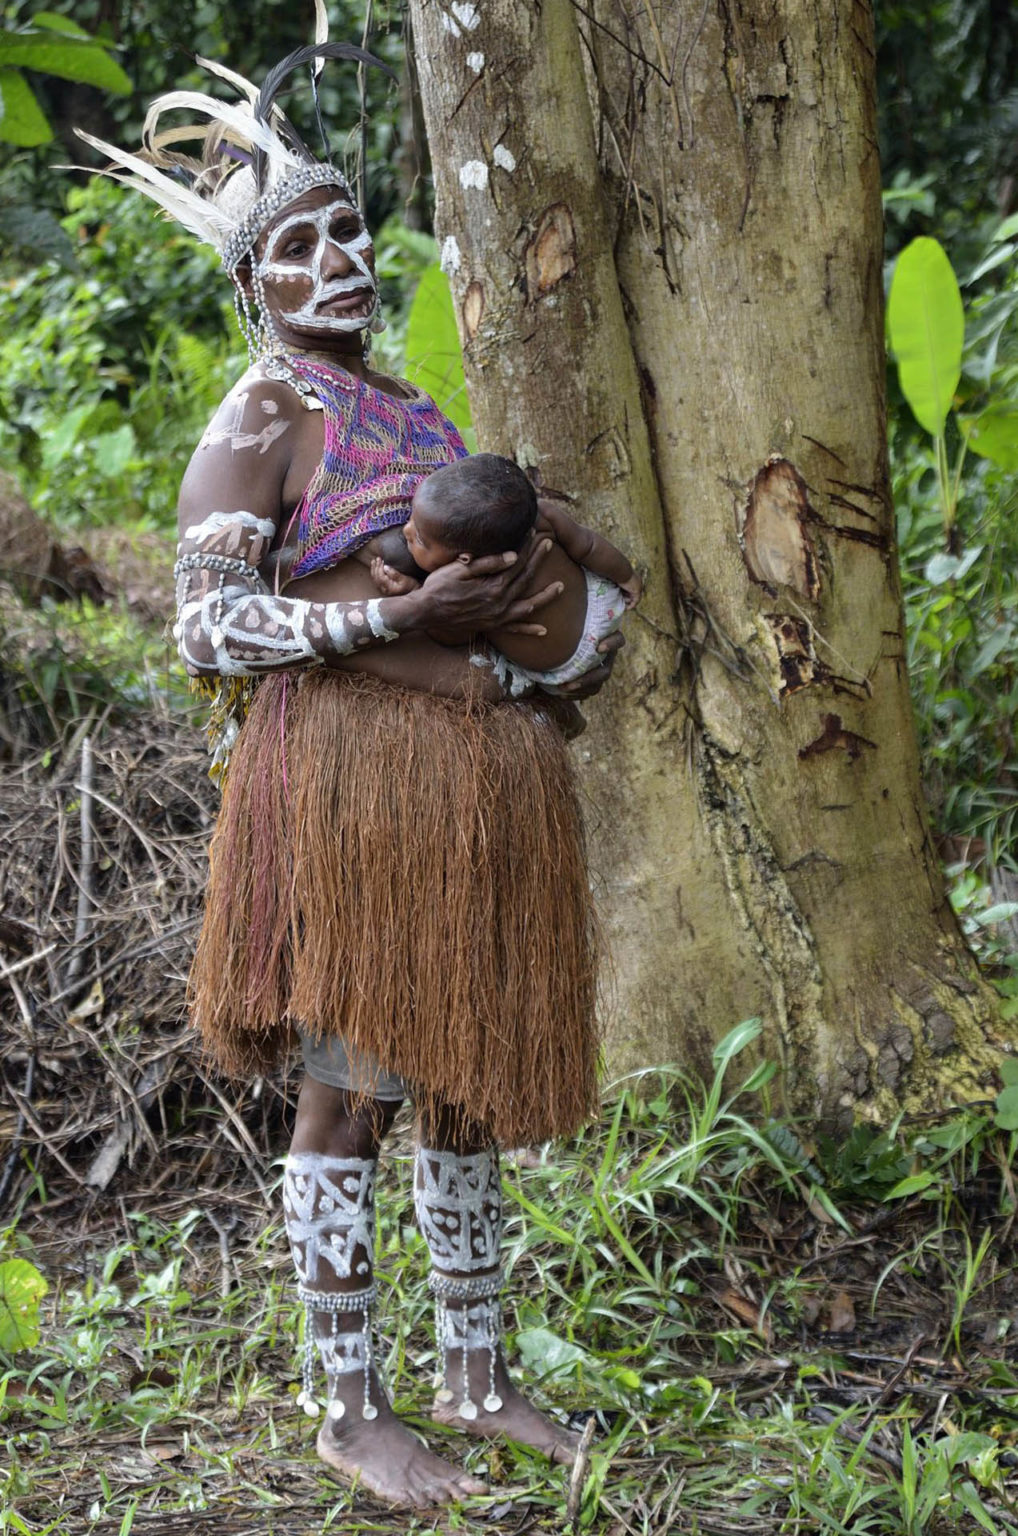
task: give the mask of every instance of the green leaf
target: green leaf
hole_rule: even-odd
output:
[[[44,465],[51,469],[70,453],[85,422],[94,410],[94,403],[87,402],[64,413],[58,425],[49,435],[44,444],[42,455]]]
[[[742,1093],[758,1091],[773,1079],[778,1071],[778,1064],[772,1061],[764,1061],[757,1066],[742,1085]]]
[[[1002,902],[993,905],[982,911],[978,911],[967,914],[971,922],[979,926],[991,925],[1012,919],[1018,914],[1018,903],[1012,902]]]
[[[134,455],[136,450],[136,441],[132,427],[125,423],[114,431],[100,435],[94,441],[92,446],[97,465],[106,477],[113,478],[121,473]]]
[[[722,1067],[759,1037],[762,1031],[762,1021],[758,1016],[740,1022],[724,1036],[714,1049],[712,1056],[712,1061],[715,1068]]]
[[[897,359],[901,388],[918,422],[933,436],[941,434],[960,378],[964,335],[964,314],[958,282],[945,251],[936,239],[920,237],[912,241],[898,257],[888,301],[888,325],[891,344]]]
[[[559,1374],[573,1370],[587,1361],[588,1357],[584,1350],[544,1328],[533,1328],[519,1332],[516,1336],[517,1347],[524,1364],[541,1375]]]
[[[1018,404],[1007,400],[992,404],[977,415],[960,418],[959,423],[970,447],[976,452],[1010,473],[1018,472]]]
[[[25,204],[0,204],[0,245],[6,245],[34,263],[50,258],[57,261],[68,270],[76,270],[78,265],[72,243],[58,221],[48,210],[35,208]]]
[[[934,555],[927,561],[924,571],[925,578],[931,585],[937,585],[952,579],[962,579],[983,553],[983,546],[973,546],[962,558],[946,552],[940,552]]]
[[[120,66],[102,47],[90,40],[80,40],[68,35],[57,37],[51,33],[12,33],[0,31],[0,67],[16,66],[99,87],[121,94],[129,94],[133,88],[129,78]]]
[[[470,409],[466,393],[461,350],[448,280],[438,264],[434,264],[424,270],[409,315],[406,347],[407,377],[430,395],[461,431],[471,426]]]
[[[22,1349],[34,1347],[39,1338],[38,1314],[40,1301],[48,1288],[47,1283],[37,1268],[27,1260],[15,1258],[0,1262],[0,1350],[10,1354]]]
[[[893,1186],[884,1196],[885,1202],[906,1197],[929,1188],[936,1181],[936,1175],[931,1172],[924,1172],[906,1177]]]
[[[1011,1085],[1006,1087],[997,1095],[994,1120],[996,1125],[999,1129],[1010,1131],[1018,1130],[1018,1085]]]
[[[1001,1079],[1006,1086],[1018,1086],[1018,1057],[1006,1056],[1001,1059],[999,1066],[999,1074]]]
[[[999,225],[992,237],[993,243],[1018,238],[1018,214],[1012,214]]]
[[[0,140],[23,147],[29,147],[49,142],[53,136],[48,122],[31,89],[18,70],[0,67]]]
[[[944,1454],[948,1464],[952,1468],[960,1464],[969,1462],[989,1450],[997,1449],[997,1441],[987,1434],[976,1432],[963,1432],[942,1437],[935,1442],[935,1448]]]
[[[70,17],[51,12],[37,12],[31,16],[31,26],[40,27],[93,41],[82,26]]]

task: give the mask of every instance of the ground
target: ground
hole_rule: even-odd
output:
[[[263,1169],[269,1203],[225,1140],[214,1135],[194,1167],[194,1142],[172,1146],[159,1183],[124,1177],[118,1196],[98,1203],[68,1191],[40,1209],[37,1188],[24,1191],[20,1222],[6,1249],[32,1257],[49,1279],[40,1345],[12,1357],[0,1432],[7,1448],[2,1508],[21,1519],[0,1529],[36,1533],[310,1536],[311,1532],[602,1532],[609,1536],[675,1532],[736,1536],[839,1532],[916,1533],[1017,1532],[1018,1288],[1014,1282],[1009,1141],[978,1116],[922,1129],[915,1159],[873,1141],[834,1151],[776,1138],[782,1155],[753,1148],[732,1109],[705,1123],[664,1090],[649,1100],[620,1099],[605,1126],[550,1156],[507,1162],[510,1348],[526,1362],[540,1401],[582,1428],[593,1410],[597,1431],[571,1500],[569,1475],[520,1449],[472,1446],[426,1423],[433,1358],[420,1240],[411,1224],[408,1122],[385,1157],[379,1250],[388,1376],[400,1405],[437,1446],[491,1478],[492,1495],[436,1518],[390,1513],[322,1478],[313,1456],[314,1428],[295,1405],[297,1316],[271,1187],[280,1169]],[[928,1188],[878,1203],[848,1182],[888,1191],[912,1166],[935,1173]],[[841,1158],[840,1186],[815,1184],[810,1155]]]

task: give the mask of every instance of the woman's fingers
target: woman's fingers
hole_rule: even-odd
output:
[[[516,566],[510,569],[509,584],[513,588],[526,585],[537,578],[538,567],[553,546],[553,541],[548,538],[531,538],[520,553]],[[545,597],[545,601],[551,600]]]
[[[617,652],[624,646],[625,640],[621,633],[616,631],[603,639],[597,646],[597,650],[602,656],[600,663],[572,682],[560,685],[559,693],[571,699],[582,699],[597,693],[604,684],[610,679]]]
[[[561,581],[550,583],[538,592],[528,592],[540,561],[551,546],[550,540],[536,540],[518,557],[511,553],[455,561],[431,574],[421,590],[430,601],[425,612],[424,624],[470,632],[529,621],[536,612],[554,600],[564,590]],[[543,634],[546,630],[541,626],[528,632]]]
[[[522,621],[526,621],[537,611],[555,599],[563,590],[563,582],[557,581],[551,583],[539,592],[512,602],[507,609],[500,628],[506,625],[517,625]],[[538,631],[529,631],[546,633],[542,626]]]
[[[614,653],[623,648],[626,642],[621,631],[616,630],[599,641],[596,648],[599,654],[605,655],[614,658]],[[609,662],[609,666],[613,663]]]

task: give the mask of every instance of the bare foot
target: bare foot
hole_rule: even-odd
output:
[[[495,1412],[488,1412],[482,1404],[489,1391],[487,1351],[468,1354],[468,1373],[471,1380],[471,1398],[477,1410],[475,1419],[464,1419],[459,1411],[463,1393],[456,1391],[452,1401],[445,1401],[441,1393],[436,1399],[432,1411],[433,1421],[485,1439],[506,1438],[531,1446],[545,1454],[553,1461],[565,1465],[572,1465],[575,1460],[581,1437],[557,1424],[542,1413],[520,1393],[512,1383],[501,1357],[496,1360],[495,1383],[497,1394],[502,1398],[502,1407]],[[457,1384],[462,1382],[462,1353],[456,1351],[447,1379]]]
[[[384,1401],[379,1403],[378,1418],[367,1422],[354,1412],[338,1421],[328,1418],[317,1438],[317,1453],[330,1471],[358,1489],[365,1489],[393,1507],[428,1508],[488,1492],[486,1485],[432,1453],[404,1426]]]

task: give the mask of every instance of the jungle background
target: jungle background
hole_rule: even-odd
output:
[[[0,1531],[23,1532],[457,1530],[466,1520],[387,1516],[318,1478],[294,1398],[297,1317],[273,1195],[294,1093],[283,1078],[240,1091],[216,1078],[190,1045],[181,1005],[217,791],[206,779],[201,724],[165,635],[177,482],[208,415],[246,362],[216,258],[111,183],[51,169],[87,159],[72,124],[125,144],[136,141],[145,102],[163,88],[202,83],[193,54],[225,58],[247,75],[306,39],[306,16],[271,0],[241,6],[77,3],[5,5],[0,42],[0,608],[0,1032]],[[571,1485],[520,1450],[471,1451],[495,1489],[469,1516],[494,1530],[933,1533],[1018,1530],[1018,1303],[1012,1238],[1018,1087],[1007,1077],[976,1104],[827,1138],[783,1116],[775,1066],[754,1056],[759,1022],[733,1019],[704,1082],[673,1066],[612,1090],[604,1123],[566,1147],[509,1162],[509,1342],[548,1400],[595,1435]],[[938,439],[917,424],[889,362],[890,438],[913,689],[929,804],[958,914],[1009,1019],[1018,1016],[1018,795],[1015,737],[1018,455],[963,452],[965,405],[992,397],[1005,424],[1017,410],[1018,19],[1003,0],[876,5],[888,285],[898,256],[918,236],[940,241],[960,282],[966,329],[958,406]],[[410,71],[398,89],[336,69],[322,89],[325,118],[350,126],[341,148],[361,182],[390,324],[375,346],[380,366],[416,377],[468,424],[454,323],[430,230],[429,163]],[[421,1249],[409,1216],[408,1123],[386,1154],[401,1195],[382,1209],[379,1251],[389,1293],[383,1312],[389,1379],[401,1408],[421,1414],[425,1387],[409,1363],[430,1360]],[[399,4],[332,4],[333,35],[361,39],[402,67],[407,21]]]

